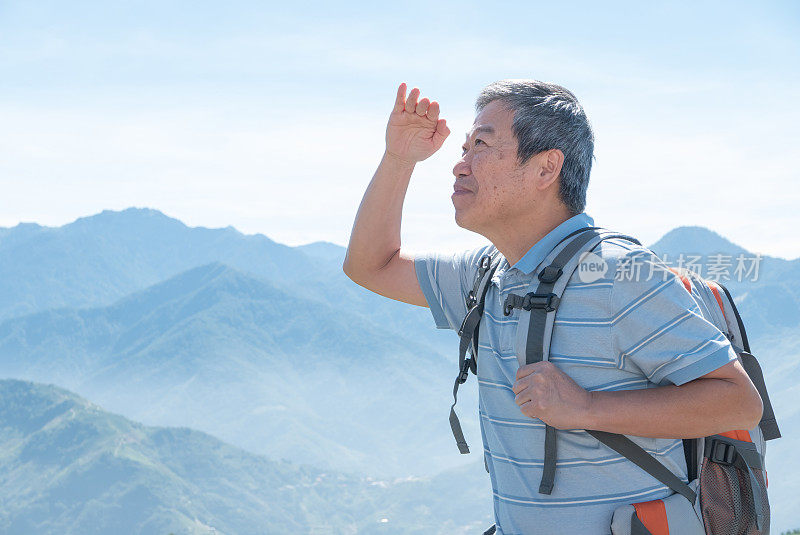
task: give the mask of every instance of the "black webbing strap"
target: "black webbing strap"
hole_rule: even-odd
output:
[[[554,484],[557,455],[556,429],[546,424],[545,431],[543,470],[542,477],[540,481],[539,493],[544,494],[551,494]]]
[[[687,469],[687,480],[692,481],[698,477],[698,439],[682,439],[684,453]]]
[[[726,287],[718,281],[714,281],[723,290],[735,316],[741,336],[744,353],[740,355],[740,359],[749,377],[756,387],[759,394],[762,400],[763,406],[762,418],[759,423],[764,439],[769,440],[780,438],[781,436],[764,380],[761,368],[757,360],[750,352],[750,347],[744,324],[736,306],[735,301]]]
[[[752,354],[747,351],[743,351],[739,355],[743,367],[756,388],[761,398],[763,407],[762,417],[759,423],[761,430],[765,440],[780,438],[781,434],[777,424],[774,412],[765,384],[762,370],[757,360]]]
[[[479,267],[474,281],[472,290],[469,291],[465,301],[466,309],[469,312],[478,302],[478,297],[480,290],[480,286],[483,280],[484,275],[489,270],[493,257],[487,254],[482,256],[479,262]],[[477,374],[477,364],[476,360],[479,342],[479,329],[476,328],[472,337],[472,352],[473,358],[469,360],[469,368],[475,374]]]
[[[599,441],[626,458],[647,472],[656,479],[674,491],[684,496],[690,503],[694,504],[697,494],[685,483],[660,462],[638,445],[624,435],[599,431],[587,430],[588,433]]]
[[[596,234],[592,232],[583,232],[565,247],[556,257],[554,261],[540,272],[539,277],[540,282],[535,293],[538,297],[552,293],[553,285],[561,274],[561,267],[568,260]],[[558,303],[552,303],[551,297],[551,306],[531,308],[529,328],[527,335],[526,350],[526,364],[538,362],[543,360],[543,341],[547,317],[547,314],[557,308]],[[556,465],[557,452],[556,431],[549,425],[545,425],[543,471],[539,489],[540,494],[551,494],[553,489]]]
[[[751,351],[745,327],[737,308],[734,300],[727,288],[719,281],[715,280],[714,282],[721,288],[722,288],[730,304],[739,328],[743,349],[748,352]]]
[[[453,395],[454,401],[450,408],[449,421],[456,443],[461,454],[468,454],[469,450],[458,418],[454,408],[457,402],[457,393],[459,386],[467,380],[470,368],[477,358],[477,347],[474,348],[474,353],[470,359],[466,359],[466,354],[471,342],[476,333],[483,312],[486,294],[492,277],[497,267],[497,262],[490,267],[491,257],[485,256],[481,259],[478,275],[480,280],[476,293],[480,297],[476,299],[472,294],[469,299],[474,299],[475,303],[466,315],[458,332],[460,338],[459,353],[459,373],[455,380],[453,388]],[[490,258],[486,262],[484,258]]]
[[[563,273],[563,269],[569,261],[593,239],[602,235],[601,241],[617,237],[628,239],[640,245],[639,241],[626,235],[599,231],[595,227],[579,229],[578,235],[557,254],[551,263],[540,271],[538,276],[539,284],[534,294],[527,295],[531,312],[526,344],[526,364],[532,364],[543,360],[544,342],[548,313],[556,311],[560,300],[558,296],[553,293],[554,286]],[[543,471],[539,489],[540,494],[551,494],[553,489],[556,466],[557,452],[556,430],[546,423],[544,446]],[[540,303],[536,303],[534,299],[544,300]]]
[[[591,239],[597,236],[597,232],[583,232],[561,250],[551,264],[543,269],[538,276],[540,282],[534,294],[542,296],[550,294],[556,282],[561,275],[563,266]],[[529,329],[527,334],[526,351],[526,363],[529,364],[543,360],[543,346],[547,314],[551,311],[555,311],[554,307],[545,308],[535,307],[531,309]]]

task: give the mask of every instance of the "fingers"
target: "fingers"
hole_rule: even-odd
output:
[[[427,111],[427,115],[429,119],[435,122],[438,121],[439,111],[439,105],[437,101],[431,101]]]
[[[537,363],[527,364],[519,367],[516,373],[516,379],[517,381],[535,372]]]
[[[427,113],[430,102],[428,98],[426,97],[421,100],[418,104],[416,108],[416,114],[424,117]]]
[[[403,112],[405,105],[405,99],[406,85],[403,81],[398,88],[395,102],[394,106],[393,111],[398,112]]]
[[[430,101],[427,97],[420,99],[420,89],[415,87],[409,92],[407,99],[405,92],[407,87],[405,83],[401,83],[397,91],[393,111],[398,112],[405,111],[410,113],[414,113],[421,117],[426,117],[436,123],[440,134],[445,137],[450,133],[445,124],[441,124],[441,131],[438,127],[440,108],[439,103],[435,101]]]
[[[549,369],[552,367],[554,368],[554,365],[548,361],[539,361],[531,364],[527,364],[519,367],[516,373],[516,380],[520,379],[537,372],[541,372],[547,374]]]
[[[417,100],[420,94],[420,90],[418,88],[414,87],[409,94],[405,104],[405,111],[412,113],[416,113]]]
[[[512,387],[513,392],[518,395],[527,389],[532,392],[536,389],[540,388],[544,380],[544,378],[540,375],[534,374],[527,378],[523,378],[516,380]]]
[[[529,389],[526,389],[515,397],[514,402],[521,408],[527,410],[526,414],[533,417],[535,413],[542,410],[542,406],[535,398],[534,392]]]
[[[531,418],[539,418],[537,415],[537,408],[531,400],[526,402],[519,405],[519,406],[522,413]]]
[[[432,139],[436,150],[439,150],[450,133],[450,131],[446,124],[444,119],[439,119],[436,124]],[[430,116],[430,110],[429,113]]]

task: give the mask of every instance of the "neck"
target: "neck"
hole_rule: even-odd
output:
[[[522,216],[517,216],[513,222],[509,221],[489,235],[485,235],[503,255],[511,267],[517,262],[541,239],[559,225],[573,216],[562,203],[553,203],[557,206],[550,209],[537,211],[533,210]]]

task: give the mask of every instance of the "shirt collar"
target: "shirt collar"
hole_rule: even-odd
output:
[[[539,240],[524,254],[522,258],[508,269],[517,269],[528,275],[530,275],[561,240],[571,233],[581,228],[594,226],[594,219],[584,212],[583,212],[564,221]],[[508,266],[508,261],[504,259],[504,264]]]

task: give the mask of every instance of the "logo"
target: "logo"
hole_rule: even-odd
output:
[[[604,259],[593,253],[588,251],[581,254],[580,261],[577,268],[578,273],[578,277],[581,282],[588,283],[594,282],[603,277],[608,272],[608,265]]]

